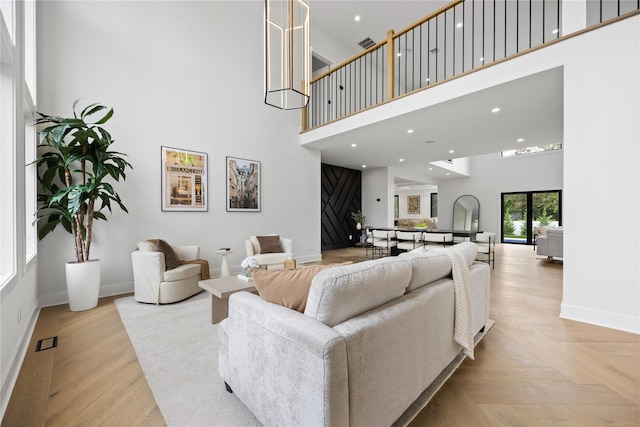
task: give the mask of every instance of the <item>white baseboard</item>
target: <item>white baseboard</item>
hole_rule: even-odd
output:
[[[562,303],[560,317],[564,319],[572,320],[632,333],[640,334],[640,318],[636,317],[623,315],[616,313],[602,311],[589,308],[576,306]]]
[[[303,256],[296,256],[295,258],[297,263],[303,264],[312,262],[321,261],[322,259],[322,254],[320,253],[318,254],[314,254]]]
[[[40,312],[40,308],[36,308],[33,312],[19,346],[17,348],[15,353],[12,358],[12,363],[2,381],[1,394],[3,397],[0,401],[1,403],[0,412],[0,420],[3,420],[12,393],[16,383],[27,352],[29,348],[30,341],[33,335]]]
[[[132,293],[134,289],[133,282],[126,282],[124,283],[105,285],[100,285],[100,290],[99,297],[104,297]],[[41,307],[46,307],[60,305],[68,303],[68,296],[66,292],[58,292],[54,293],[44,294],[40,296]]]

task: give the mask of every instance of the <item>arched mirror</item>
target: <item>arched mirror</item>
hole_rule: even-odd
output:
[[[477,198],[471,195],[464,195],[455,200],[453,211],[453,230],[478,231],[479,223],[479,202]]]

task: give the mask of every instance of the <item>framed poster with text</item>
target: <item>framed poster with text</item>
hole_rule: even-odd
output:
[[[207,211],[207,165],[208,157],[206,153],[161,146],[162,178],[162,211]]]

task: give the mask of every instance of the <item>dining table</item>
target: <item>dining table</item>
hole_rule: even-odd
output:
[[[420,227],[395,226],[391,227],[383,227],[365,226],[364,228],[367,230],[399,231],[406,232],[423,232],[443,234],[450,233],[455,237],[460,237],[467,238],[471,241],[476,241],[476,234],[482,232],[475,230],[469,230],[437,229],[432,229]]]

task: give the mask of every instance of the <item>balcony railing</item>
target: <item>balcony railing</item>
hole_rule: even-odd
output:
[[[390,30],[386,39],[311,80],[311,98],[308,106],[303,111],[303,130],[312,129],[414,92],[558,39],[562,35],[561,20],[562,0],[457,0],[397,33]],[[596,2],[587,2],[587,25],[592,26],[625,14],[640,8],[640,0],[600,0]]]

